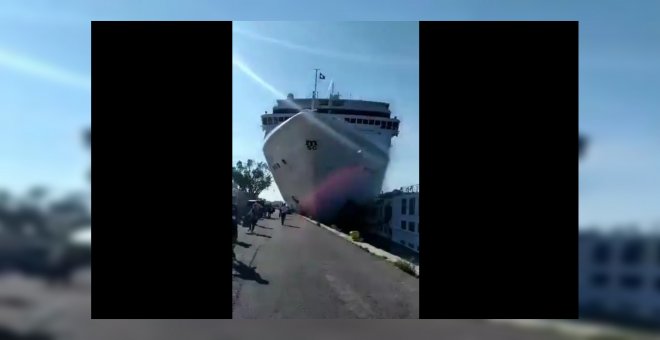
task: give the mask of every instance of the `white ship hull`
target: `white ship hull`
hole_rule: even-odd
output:
[[[378,195],[381,189],[389,159],[389,141],[391,136],[377,136],[372,138],[357,130],[338,115],[322,114],[304,111],[293,116],[267,134],[263,149],[265,157],[282,196],[288,205],[317,220],[332,220],[348,202],[358,205],[367,204]]]

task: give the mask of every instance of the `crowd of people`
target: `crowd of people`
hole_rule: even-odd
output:
[[[238,241],[238,227],[239,221],[245,227],[247,227],[250,234],[254,233],[254,229],[260,219],[265,218],[270,219],[275,210],[275,208],[270,204],[263,204],[258,201],[248,201],[249,211],[241,218],[237,204],[233,203],[232,209],[233,247]],[[284,204],[279,207],[279,215],[282,226],[290,209]],[[235,260],[236,257],[234,251],[232,249],[232,255]]]

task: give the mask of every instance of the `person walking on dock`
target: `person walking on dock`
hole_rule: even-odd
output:
[[[281,225],[284,225],[284,223],[286,216],[288,212],[288,208],[285,203],[280,208],[280,213]]]

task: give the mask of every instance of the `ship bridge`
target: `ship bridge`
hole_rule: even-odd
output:
[[[377,130],[384,130],[389,132],[393,135],[398,135],[399,123],[401,122],[395,117],[391,119],[391,112],[389,108],[389,103],[373,101],[346,99],[342,99],[339,94],[335,94],[326,99],[302,98],[295,98],[292,94],[288,94],[287,99],[277,100],[277,105],[272,108],[272,113],[266,112],[262,117],[262,127],[267,134],[277,126],[292,116],[303,110],[312,110],[320,114],[338,115],[338,118],[361,129]]]

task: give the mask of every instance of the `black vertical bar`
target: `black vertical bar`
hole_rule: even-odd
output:
[[[425,186],[423,218],[427,225],[421,238],[420,314],[422,318],[576,318],[578,299],[577,255],[578,235],[578,173],[575,155],[575,139],[578,133],[578,22],[420,22],[420,100],[421,182]]]
[[[92,318],[231,318],[231,229],[229,223],[229,161],[231,157],[231,60],[232,38],[231,22],[92,22],[92,111],[94,132],[92,197],[94,202]]]

